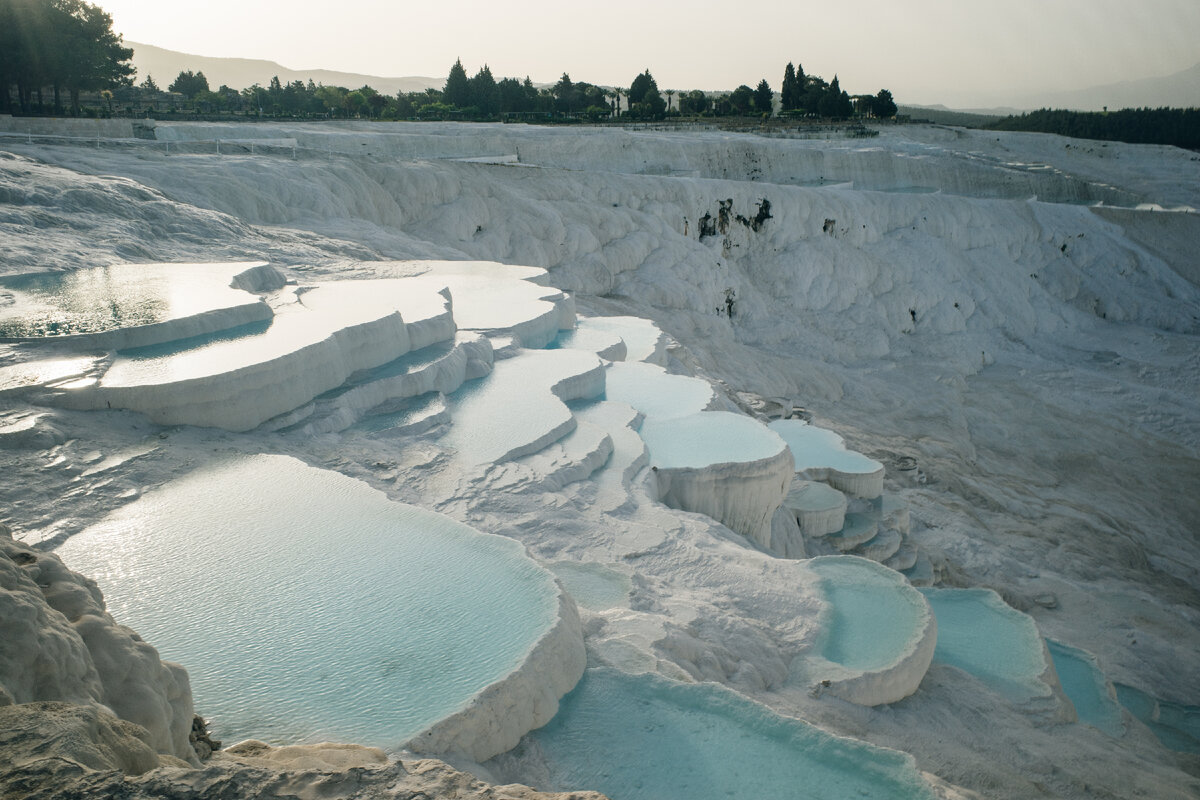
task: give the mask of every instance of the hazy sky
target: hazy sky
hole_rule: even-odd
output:
[[[496,76],[530,76],[537,82],[553,82],[564,72],[591,83],[628,85],[637,73],[649,67],[661,88],[723,89],[765,78],[777,90],[785,63],[792,61],[829,80],[838,73],[842,87],[855,94],[889,87],[901,102],[982,105],[1010,102],[1035,90],[1058,91],[1177,72],[1200,62],[1200,0],[762,0],[740,5],[725,1],[655,2],[651,0],[613,0],[596,6],[549,0],[450,0],[416,3],[393,0],[342,0],[332,3],[251,0],[97,0],[113,16],[115,29],[130,40],[202,55],[269,59],[292,69],[321,68],[388,76],[444,76],[457,56],[471,75],[486,62]]]

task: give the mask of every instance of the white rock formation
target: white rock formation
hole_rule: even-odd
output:
[[[796,478],[792,482],[784,502],[785,507],[791,511],[805,536],[812,537],[820,537],[841,530],[845,523],[847,500],[843,493],[825,484]]]
[[[129,629],[116,623],[105,611],[102,597],[94,582],[68,569],[57,556],[34,550],[13,540],[7,528],[0,524],[0,705],[55,701],[94,706],[145,728],[145,741],[158,752],[195,762],[196,756],[189,742],[194,713],[187,674],[181,666],[160,660],[156,651]]]
[[[408,327],[387,294],[401,289],[397,282],[359,282],[322,285],[300,295],[297,302],[277,313],[266,333],[243,342],[229,340],[148,363],[120,357],[99,381],[87,380],[72,384],[52,401],[68,408],[126,408],[142,412],[159,424],[188,424],[246,431],[273,417],[303,405],[321,393],[341,385],[355,371],[377,367],[412,350]],[[451,337],[455,330],[449,310],[422,321],[422,340]]]
[[[275,747],[250,739],[216,753],[198,770],[172,757],[154,753],[145,730],[96,707],[47,702],[0,707],[0,796],[57,800],[82,797],[121,797],[130,800],[192,800],[198,797],[236,796],[278,800],[319,797],[334,800],[416,797],[462,800],[606,800],[595,792],[542,793],[521,785],[491,786],[440,761],[429,759],[397,761],[375,748],[333,743]]]
[[[647,440],[653,472],[653,483],[659,500],[670,507],[706,514],[765,548],[772,547],[772,519],[786,496],[794,471],[791,451],[781,442],[755,441],[755,435],[770,434],[751,418],[728,412],[702,412],[688,417],[656,421],[648,419],[642,426],[643,438]],[[728,461],[716,461],[711,450],[713,438],[729,437],[755,443],[750,454],[730,455]],[[677,438],[682,451],[677,458],[666,450]],[[691,449],[695,438],[707,439],[695,450]]]

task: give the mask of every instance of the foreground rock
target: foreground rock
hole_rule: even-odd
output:
[[[390,761],[381,750],[354,745],[328,744],[275,748],[252,740],[214,754],[199,770],[173,757],[155,755],[146,730],[95,707],[55,703],[30,703],[0,708],[0,798],[38,798],[119,797],[135,800],[146,798],[216,798],[221,797],[363,799],[381,798],[453,798],[457,800],[605,800],[594,792],[542,793],[520,785],[490,786],[437,760]]]
[[[189,741],[194,713],[187,672],[178,665],[160,660],[157,651],[127,627],[119,626],[107,612],[95,582],[68,569],[57,556],[40,552],[13,540],[7,527],[0,525],[0,706],[55,701],[92,706],[96,711],[139,725],[152,755],[156,752],[197,764],[196,755]]]

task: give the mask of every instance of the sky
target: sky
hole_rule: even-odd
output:
[[[837,73],[842,87],[854,94],[889,88],[901,102],[969,106],[1001,105],[1037,92],[1054,92],[1175,73],[1200,63],[1200,0],[764,0],[740,6],[714,0],[612,0],[599,6],[537,0],[451,0],[422,4],[393,0],[342,0],[332,3],[241,0],[97,0],[114,18],[114,29],[129,40],[199,55],[267,59],[292,69],[328,69],[382,76],[445,76],[458,57],[471,75],[486,63],[494,74],[554,83],[565,71],[576,81],[628,86],[637,73],[649,68],[661,89],[729,89],[765,78],[776,90],[788,61],[829,81]]]

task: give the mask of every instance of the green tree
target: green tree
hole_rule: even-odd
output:
[[[175,80],[168,87],[169,91],[180,93],[189,99],[193,98],[201,92],[209,91],[209,84],[202,71],[194,73],[190,70],[181,71]],[[279,77],[273,77],[271,84],[273,88],[279,87]]]
[[[61,44],[66,50],[61,56],[61,62],[64,66],[63,82],[70,93],[72,113],[79,114],[79,98],[81,91],[99,91],[130,85],[135,71],[130,61],[134,50],[124,47],[122,37],[112,30],[112,17],[99,7],[79,0],[52,0],[52,4],[66,17],[66,33]]]
[[[680,94],[679,103],[679,109],[682,114],[700,115],[705,113],[710,110],[711,102],[703,92],[699,90],[690,90],[692,91]]]
[[[463,108],[467,107],[471,101],[471,90],[469,80],[459,58],[450,70],[449,75],[442,93],[442,101],[446,104]]]
[[[630,115],[636,118],[656,118],[662,116],[666,108],[666,103],[662,98],[656,82],[648,69],[635,77],[627,94]]]
[[[357,90],[346,93],[342,100],[342,104],[347,116],[348,117],[357,116],[364,112],[367,108],[367,98],[360,90]]]
[[[743,84],[738,86],[728,97],[732,112],[736,114],[748,114],[752,107],[754,91],[748,86]]]
[[[485,64],[469,82],[470,96],[470,105],[476,107],[480,113],[490,116],[500,111],[500,96],[498,87],[489,67]]]
[[[897,106],[890,91],[886,89],[881,89],[875,97],[873,105],[873,113],[880,118],[890,118],[895,116],[897,112]]]
[[[821,116],[831,118],[846,118],[852,115],[853,108],[847,93],[841,90],[836,74],[832,81],[819,100],[818,109]]]
[[[759,112],[768,115],[773,114],[772,100],[773,102],[773,93],[765,77],[758,84],[754,92],[753,101],[754,109]]]
[[[395,113],[398,118],[405,119],[412,117],[415,113],[415,108],[411,99],[412,95],[403,92],[399,92],[396,99],[395,109]]]
[[[801,89],[793,65],[790,61],[786,66],[780,92],[781,112],[797,110],[800,105]]]
[[[145,80],[140,84],[140,88],[152,92],[158,92],[160,90],[152,75],[148,74]]]
[[[10,86],[16,85],[18,93],[17,103],[23,111],[31,111],[33,97],[37,95],[39,104],[43,87],[52,87],[56,108],[61,108],[61,93],[64,89],[70,94],[73,113],[79,113],[78,97],[81,91],[102,91],[130,84],[134,70],[129,61],[132,57],[132,49],[124,47],[121,36],[113,32],[111,16],[97,6],[78,0],[0,0],[0,112],[12,109]]]
[[[503,112],[522,112],[531,110],[531,100],[526,93],[520,81],[514,78],[508,77],[499,81],[497,85],[500,109]]]

